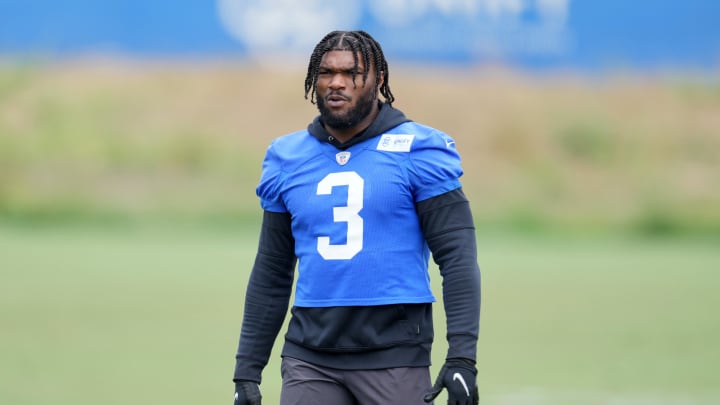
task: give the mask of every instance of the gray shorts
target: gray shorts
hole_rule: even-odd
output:
[[[428,367],[408,367],[373,370],[341,370],[317,366],[294,358],[284,357],[282,361],[281,372],[283,380],[280,405],[390,405],[394,404],[405,405],[427,405],[422,399],[432,386]]]

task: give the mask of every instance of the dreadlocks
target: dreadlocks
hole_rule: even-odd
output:
[[[305,99],[310,93],[310,100],[314,105],[319,66],[323,56],[330,51],[335,50],[352,51],[355,63],[355,71],[357,71],[359,61],[358,53],[362,58],[365,67],[373,66],[376,73],[375,84],[377,88],[380,80],[380,72],[384,72],[384,81],[379,90],[388,105],[392,106],[394,98],[389,86],[389,76],[388,65],[379,43],[365,31],[359,30],[355,31],[334,31],[328,34],[316,45],[310,58],[305,83]],[[365,85],[370,68],[362,71],[363,85]],[[353,72],[353,83],[358,75]]]

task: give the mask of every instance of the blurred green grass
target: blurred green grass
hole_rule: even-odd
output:
[[[100,402],[107,404],[188,404],[229,402],[232,394],[231,378],[245,287],[257,240],[256,226],[222,232],[211,230],[184,232],[153,227],[109,231],[95,228],[62,228],[38,230],[21,227],[0,228],[2,275],[0,286],[0,364],[0,403],[20,405],[43,403],[83,405]],[[706,239],[586,238],[550,237],[492,233],[479,235],[478,241],[484,288],[481,337],[479,347],[479,380],[484,404],[542,405],[547,404],[715,404],[720,398],[720,324],[714,310],[720,305],[717,244]],[[280,380],[277,349],[264,375],[263,391],[267,404],[277,403]],[[441,303],[435,307],[436,328],[433,373],[439,369],[446,349]],[[432,269],[433,290],[439,295],[440,280],[436,269]]]
[[[213,224],[245,223],[258,209],[253,193],[265,148],[272,138],[305,127],[316,113],[312,105],[302,99],[302,71],[275,71],[239,64],[146,63],[111,61],[77,62],[0,66],[0,221],[20,223],[93,222],[189,222]],[[720,86],[717,81],[690,75],[660,76],[626,75],[586,78],[566,74],[535,77],[515,72],[490,70],[443,71],[421,70],[400,66],[394,72],[392,84],[398,106],[414,119],[437,127],[454,136],[465,163],[464,187],[471,200],[479,227],[525,231],[568,230],[575,232],[616,231],[654,235],[677,234],[720,234]]]
[[[221,403],[230,397],[233,356],[240,325],[245,284],[255,250],[260,212],[254,192],[265,148],[273,137],[305,127],[316,111],[302,100],[302,71],[270,71],[243,64],[187,64],[104,61],[68,61],[60,64],[0,65],[0,404],[160,403]],[[720,84],[693,76],[620,75],[590,78],[565,75],[534,77],[506,70],[438,71],[400,67],[394,70],[392,87],[399,107],[413,119],[442,129],[454,136],[464,159],[464,187],[472,203],[479,234],[479,261],[483,271],[484,295],[479,377],[484,404],[712,404],[720,402],[720,323],[717,318],[720,254]],[[276,355],[265,373],[264,394],[269,404],[278,401],[279,365]],[[434,373],[444,354],[442,307],[437,304]]]

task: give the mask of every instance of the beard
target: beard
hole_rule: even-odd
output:
[[[346,130],[352,128],[358,124],[369,115],[377,98],[375,92],[369,91],[357,99],[357,104],[346,112],[336,113],[327,107],[324,98],[320,97],[317,98],[317,105],[322,121],[326,126],[339,130]]]

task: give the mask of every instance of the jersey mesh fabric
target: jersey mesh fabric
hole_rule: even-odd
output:
[[[423,237],[414,207],[417,202],[460,188],[459,178],[462,174],[459,156],[450,137],[442,132],[414,122],[406,122],[381,135],[354,145],[342,152],[346,160],[338,158],[338,149],[315,138],[304,130],[276,139],[268,149],[263,165],[263,172],[257,192],[264,210],[290,213],[298,263],[298,277],[294,305],[301,307],[358,306],[403,303],[423,303],[435,301],[429,286],[428,264],[429,252]]]

